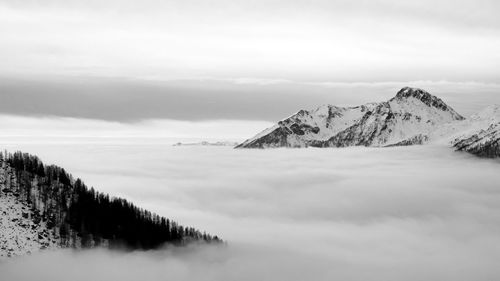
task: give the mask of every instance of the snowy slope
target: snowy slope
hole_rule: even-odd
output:
[[[492,125],[496,124],[500,122],[500,105],[492,105],[487,107],[478,113],[473,115],[466,119],[460,121],[447,123],[437,128],[432,132],[429,135],[430,142],[437,144],[448,145],[455,142],[456,139],[466,138],[488,128]]]
[[[306,147],[310,141],[327,140],[334,135],[359,121],[366,112],[372,111],[376,104],[367,104],[362,106],[352,107],[339,107],[331,105],[324,105],[312,110],[301,110],[295,114],[279,122],[275,125],[265,130],[248,140],[237,146],[237,148],[255,148],[278,147]]]
[[[38,213],[31,210],[31,206],[26,203],[19,200],[16,191],[17,180],[11,168],[4,162],[0,161],[0,251],[0,259],[15,256],[23,255],[35,252],[43,249],[60,248],[58,236],[54,232],[55,229],[50,230],[47,226],[47,222],[42,221]]]
[[[357,107],[341,108],[329,105],[320,107],[315,110],[307,111],[303,110],[268,129],[239,145],[238,148],[292,147],[300,147],[313,146],[320,147],[369,146],[383,146],[404,143],[408,145],[414,140],[421,142],[427,140],[427,136],[438,127],[451,122],[463,120],[464,118],[438,98],[421,89],[407,87],[400,90],[395,97],[386,102],[365,105]]]
[[[0,258],[22,255],[49,248],[67,248],[124,247],[132,250],[136,249],[149,250],[168,244],[177,245],[186,245],[191,242],[214,243],[222,243],[219,238],[193,228],[181,226],[176,222],[138,207],[123,198],[110,198],[109,195],[97,192],[93,188],[89,188],[79,179],[75,179],[62,168],[54,165],[46,165],[36,156],[18,151],[14,153],[0,154]]]
[[[477,114],[472,116],[467,122],[466,125],[460,123],[462,130],[453,135],[457,137],[451,142],[454,148],[459,151],[465,151],[483,157],[500,157],[500,106],[496,105],[489,107]],[[457,127],[458,123],[454,126]]]
[[[500,122],[500,105],[490,105],[478,113],[470,117],[470,120],[475,121],[487,122],[492,123],[496,123]]]
[[[361,145],[366,146],[384,146],[405,143],[409,145],[413,139],[418,140],[418,144],[437,128],[445,124],[456,121],[463,120],[464,118],[438,98],[420,89],[406,87],[400,90],[395,97],[387,102],[380,103],[372,112],[368,113],[357,123],[323,143],[318,144],[322,147],[332,147],[355,146]]]

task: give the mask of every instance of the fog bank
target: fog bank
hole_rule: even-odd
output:
[[[175,147],[159,143],[140,144],[82,143],[21,143],[3,139],[0,146],[10,150],[19,149],[39,155],[45,162],[59,165],[99,190],[130,199],[139,205],[180,222],[219,235],[229,243],[225,248],[192,246],[184,249],[167,249],[151,252],[120,253],[101,250],[92,250],[77,254],[70,251],[49,252],[16,259],[0,264],[0,280],[303,280],[494,280],[500,273],[496,262],[500,259],[500,177],[498,160],[485,160],[437,146],[391,148],[235,150],[227,147]]]

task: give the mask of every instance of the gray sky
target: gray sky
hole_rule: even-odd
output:
[[[153,118],[189,120],[244,119],[275,121],[301,109],[327,103],[352,105],[389,98],[402,86],[425,86],[466,115],[488,103],[499,103],[498,94],[500,55],[500,20],[496,14],[500,7],[499,1],[400,1],[390,0],[368,1],[239,1],[185,1],[135,0],[83,1],[68,0],[32,1],[0,1],[0,112],[6,114],[63,116],[125,121]]]
[[[405,86],[417,86],[423,88],[440,97],[466,117],[493,103],[500,104],[500,85],[468,82],[436,82],[428,81],[365,83],[328,83],[262,80],[248,79],[226,80],[185,80],[163,81],[139,80],[122,78],[69,77],[34,78],[0,78],[0,113],[13,115],[86,118],[125,122],[135,122],[150,119],[167,119],[193,121],[220,120],[236,120],[275,121],[282,119],[301,109],[311,109],[323,104],[333,104],[343,106],[350,106],[387,100],[394,96],[399,89]]]

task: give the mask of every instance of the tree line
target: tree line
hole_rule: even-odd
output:
[[[105,243],[111,247],[119,247],[123,246],[133,249],[153,249],[166,243],[178,245],[187,243],[191,241],[203,241],[209,243],[215,243],[222,242],[219,238],[198,230],[192,227],[183,227],[176,222],[143,209],[124,199],[111,197],[86,186],[82,180],[74,178],[62,168],[54,165],[44,165],[38,157],[27,153],[18,152],[12,153],[0,153],[0,159],[11,167],[11,174],[5,179],[8,190],[31,206],[32,216],[35,223],[42,221],[46,222],[47,226],[59,236],[62,246],[85,247],[92,247],[101,245]]]

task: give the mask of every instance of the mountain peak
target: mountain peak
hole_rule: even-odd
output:
[[[303,110],[281,121],[237,146],[239,148],[293,147],[305,147],[309,146],[324,147],[339,147],[360,145],[371,146],[382,146],[394,144],[417,144],[425,142],[428,134],[433,131],[439,126],[464,118],[438,98],[419,88],[404,87],[400,90],[395,97],[388,101],[352,107],[339,107],[331,105],[324,105],[312,110]]]
[[[429,100],[438,99],[438,98],[432,95],[423,89],[410,87],[405,87],[398,91],[398,92],[395,98],[399,99],[403,99],[411,97],[413,97],[423,101]]]
[[[464,118],[457,113],[442,100],[439,98],[422,89],[418,88],[409,87],[405,87],[400,90],[392,100],[405,100],[409,98],[414,98],[421,101],[421,102],[430,107],[434,107],[443,111],[448,111],[452,112],[456,120],[463,120]]]

